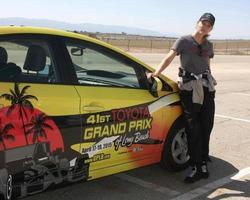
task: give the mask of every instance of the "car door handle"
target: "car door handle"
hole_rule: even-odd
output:
[[[84,112],[91,112],[89,113],[94,112],[100,112],[104,110],[104,107],[99,105],[91,104],[89,105],[87,105],[82,107]]]

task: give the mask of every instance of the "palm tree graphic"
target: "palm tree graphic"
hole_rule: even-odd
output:
[[[14,128],[12,124],[8,123],[7,125],[3,126],[2,127],[2,122],[0,118],[0,141],[2,144],[5,150],[6,148],[6,146],[4,142],[4,139],[11,139],[13,142],[15,139],[15,137],[13,135],[9,134],[9,130],[13,129]]]
[[[30,100],[33,99],[38,101],[37,97],[36,97],[32,95],[25,95],[27,91],[30,86],[24,86],[20,91],[19,84],[20,83],[15,83],[14,86],[14,90],[10,89],[10,94],[2,94],[0,97],[5,99],[11,101],[11,105],[8,109],[7,114],[7,116],[11,114],[14,109],[18,106],[19,110],[19,118],[21,118],[25,136],[26,142],[28,145],[28,141],[26,137],[26,132],[24,124],[24,116],[27,120],[27,114],[25,109],[27,108],[31,110],[33,113],[34,108]]]
[[[39,136],[43,138],[47,139],[47,137],[45,129],[48,129],[53,130],[53,128],[47,123],[45,122],[50,118],[43,113],[40,114],[32,117],[30,123],[29,123],[24,126],[27,127],[28,130],[26,134],[28,135],[29,134],[33,133],[32,143],[33,141],[33,143],[38,142],[39,142]]]

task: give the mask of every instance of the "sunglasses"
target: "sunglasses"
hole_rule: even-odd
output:
[[[201,53],[203,53],[202,48],[202,46],[200,45],[196,46],[198,47],[198,54],[201,58],[203,54]]]

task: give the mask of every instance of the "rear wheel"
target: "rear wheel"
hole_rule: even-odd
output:
[[[168,134],[165,142],[163,151],[161,161],[160,163],[162,167],[167,169],[171,171],[179,171],[184,169],[187,167],[189,159],[187,137],[184,124],[183,118],[178,118],[180,119],[177,119],[173,126],[171,128]]]

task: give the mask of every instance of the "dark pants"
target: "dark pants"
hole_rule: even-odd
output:
[[[190,158],[190,165],[201,165],[202,161],[207,161],[209,157],[209,145],[210,135],[213,127],[214,119],[215,105],[214,100],[215,92],[208,92],[208,88],[204,87],[204,100],[203,105],[195,104],[192,101],[192,91],[180,91],[180,96],[184,111],[184,115],[186,123],[186,130],[187,134],[188,146]]]

